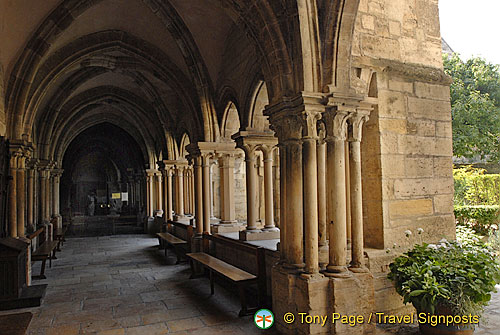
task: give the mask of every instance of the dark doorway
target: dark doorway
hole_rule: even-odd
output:
[[[145,201],[144,154],[139,145],[130,134],[121,128],[109,123],[101,123],[84,131],[74,138],[65,152],[63,160],[63,167],[64,171],[61,181],[61,205],[63,216],[72,217],[73,221],[87,223],[81,227],[72,230],[80,235],[94,235],[98,233],[84,230],[103,230],[98,234],[111,232],[109,225],[111,215],[116,221],[118,216],[127,217],[134,217],[141,209]],[[95,222],[96,226],[92,228],[88,222]]]

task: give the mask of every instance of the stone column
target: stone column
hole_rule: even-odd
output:
[[[314,274],[319,272],[318,243],[318,203],[317,198],[318,194],[317,183],[318,179],[317,174],[317,142],[318,138],[317,131],[317,122],[321,116],[320,111],[307,110],[303,113],[304,123],[304,127],[302,143],[304,166],[304,198],[305,250],[305,272],[309,274]]]
[[[257,225],[258,212],[257,193],[257,171],[256,167],[257,161],[257,157],[255,151],[257,146],[249,144],[241,146],[245,153],[246,177],[247,213],[247,224],[246,228],[247,232],[258,232]]]
[[[172,199],[173,197],[172,182],[173,174],[173,170],[172,166],[169,166],[165,165],[164,170],[164,178],[165,182],[164,183],[165,193],[164,197],[165,205],[165,216],[166,220],[173,220],[173,203]]]
[[[187,214],[191,213],[190,209],[189,198],[189,174],[190,172],[188,166],[186,166],[184,172],[183,185],[184,193],[184,197],[185,213]]]
[[[195,196],[195,180],[194,173],[195,175],[194,168],[194,164],[191,168],[190,181],[190,200],[192,212],[193,217],[194,216],[196,215]]]
[[[158,204],[157,209],[161,211],[163,210],[163,198],[162,194],[163,184],[162,175],[160,171],[158,171],[156,175],[157,177],[157,182],[158,190],[157,188],[158,196]]]
[[[328,253],[327,230],[327,225],[326,182],[326,150],[325,133],[324,128],[319,131],[319,139],[317,143],[317,163],[318,185],[318,218],[319,240],[319,264],[322,270],[326,269],[326,265],[328,264]]]
[[[53,198],[53,216],[56,218],[57,222],[56,221],[57,227],[55,228],[62,228],[62,217],[60,213],[60,178],[62,174],[63,170],[55,169],[57,170],[52,170],[53,176],[53,190],[52,194]]]
[[[33,165],[31,162],[30,166],[31,165],[27,171],[27,226],[30,231],[34,231],[35,226],[34,223],[34,184],[35,170]]]
[[[278,145],[279,149],[280,165],[279,163],[280,171],[280,262],[286,263],[288,259],[287,248],[285,248],[287,239],[287,214],[286,187],[286,175],[287,153],[286,146],[282,143]]]
[[[40,189],[40,202],[39,200],[40,206],[40,218],[43,223],[45,223],[46,217],[46,208],[45,206],[46,202],[45,197],[46,199],[46,186],[47,170],[41,168],[37,171],[39,171],[39,177],[40,183],[39,181]]]
[[[333,107],[323,114],[325,121],[327,136],[327,200],[328,204],[327,208],[327,219],[330,225],[329,232],[329,263],[325,274],[338,277],[344,277],[349,276],[346,265],[347,247],[346,216],[346,187],[345,164],[345,142],[347,134],[347,121],[349,116],[349,112],[343,109]]]
[[[195,197],[195,205],[196,233],[200,236],[203,232],[203,224],[204,220],[203,217],[204,213],[203,208],[203,187],[202,164],[202,160],[201,156],[194,156],[194,181],[195,187],[194,191]]]
[[[345,145],[345,171],[346,181],[345,185],[346,189],[346,230],[347,242],[350,243],[351,239],[351,198],[350,194],[351,190],[350,185],[350,162],[348,158],[349,156],[349,144],[346,140]]]
[[[279,230],[275,227],[274,218],[274,211],[273,188],[273,155],[275,147],[273,146],[265,145],[261,147],[264,157],[264,184],[265,212],[265,225],[263,229],[265,231],[275,231]]]
[[[234,168],[235,162],[235,156],[232,152],[227,154],[221,154],[219,157],[220,179],[220,190],[221,224],[233,224],[237,223],[236,219],[235,208],[235,199],[234,195],[235,189]]]
[[[17,237],[24,237],[25,233],[26,196],[25,181],[26,175],[25,170],[25,166],[26,156],[23,155],[18,158],[17,172],[17,176],[16,180],[17,186],[16,194],[17,200]]]
[[[147,170],[147,214],[148,218],[153,216],[154,207],[153,209],[154,203],[154,199],[153,195],[154,187],[153,183],[154,181],[154,171],[152,170]]]
[[[304,266],[304,249],[303,174],[302,148],[303,126],[304,125],[302,112],[304,111],[302,96],[292,101],[287,101],[275,106],[270,109],[266,109],[265,114],[270,116],[270,122],[278,137],[280,150],[280,182],[285,185],[281,185],[281,194],[282,204],[279,206],[282,208],[280,229],[285,229],[284,236],[281,236],[280,247],[280,253],[285,252],[285,257],[282,261],[285,268],[289,268],[293,270],[302,270]]]
[[[364,124],[368,119],[369,111],[357,111],[350,120],[351,125],[349,134],[350,156],[350,178],[351,216],[352,260],[350,266],[350,270],[354,272],[369,272],[364,263],[363,219],[362,198],[361,154],[361,146],[362,128]]]
[[[17,217],[18,219],[17,210],[17,167],[19,158],[22,154],[18,151],[11,152],[10,167],[10,175],[11,179],[9,185],[8,201],[9,207],[9,235],[12,237],[18,237],[18,226]]]
[[[50,181],[51,177],[50,172],[50,168],[47,168],[46,170],[45,168],[46,178],[44,179],[45,183],[45,215],[44,220],[48,223],[50,222],[51,210],[51,195],[50,197],[51,189]]]
[[[215,219],[214,213],[213,208],[214,210],[214,196],[213,177],[213,172],[212,168],[214,164],[212,163],[211,162],[209,169],[209,183],[210,191],[209,189],[210,201],[210,217],[211,219]]]
[[[297,135],[297,137],[292,137],[286,142],[287,150],[287,169],[286,174],[287,206],[289,214],[287,216],[288,224],[287,231],[289,264],[295,268],[302,269],[304,265],[303,260],[303,253],[304,249],[303,244],[303,196],[302,161],[302,144],[300,139],[301,135]]]
[[[210,175],[210,166],[211,154],[204,153],[206,154],[202,154],[202,163],[203,197],[203,233],[210,233],[210,218],[211,210],[210,181],[211,180]]]
[[[176,220],[180,218],[184,217],[184,179],[183,177],[185,165],[176,165],[175,169],[176,169],[176,203],[177,203]]]

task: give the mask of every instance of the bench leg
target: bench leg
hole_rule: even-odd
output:
[[[242,316],[248,315],[245,292],[244,287],[243,285],[239,284],[238,287],[239,294],[241,305],[241,310],[240,310],[239,314],[240,318]]]
[[[211,270],[209,271],[210,277],[210,281],[211,295],[214,295],[214,278],[213,271]]]
[[[41,267],[40,274],[38,277],[40,279],[46,279],[46,276],[44,275],[46,264],[46,259],[43,259]]]
[[[176,264],[180,264],[181,260],[180,252],[179,248],[174,246],[174,250],[176,254],[177,259]]]

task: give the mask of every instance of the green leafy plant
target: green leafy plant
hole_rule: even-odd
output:
[[[454,212],[456,221],[458,226],[466,226],[471,228],[478,234],[484,236],[488,236],[490,232],[498,229],[498,225],[500,218],[500,206],[496,205],[484,205],[480,206],[454,206]]]
[[[500,266],[492,250],[483,243],[477,237],[456,241],[449,242],[443,239],[439,244],[417,244],[410,250],[397,258],[390,265],[390,272],[387,277],[395,282],[396,291],[403,297],[405,304],[411,302],[418,311],[434,314],[438,308],[451,311],[455,315],[480,315],[491,297],[490,293],[495,291],[495,284],[500,281]]]

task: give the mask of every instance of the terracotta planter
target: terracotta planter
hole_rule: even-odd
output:
[[[434,327],[428,324],[424,324],[420,323],[419,326],[421,334],[426,335],[472,335],[474,332],[474,325],[465,325],[459,328],[455,325],[451,325],[447,326],[444,324],[440,324]],[[470,329],[462,328],[464,327],[470,327]]]
[[[437,324],[436,326],[426,323],[419,323],[420,332],[424,335],[473,335],[475,328],[475,324],[451,324],[447,326],[446,324]],[[442,307],[438,307],[433,315],[440,316],[440,315],[447,316],[454,315],[449,309]],[[417,313],[420,315],[420,312]]]

